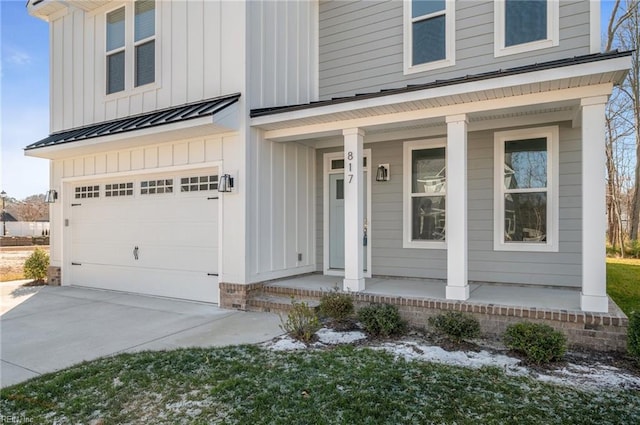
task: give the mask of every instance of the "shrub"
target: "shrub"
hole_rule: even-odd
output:
[[[352,297],[348,294],[339,292],[338,288],[335,289],[322,295],[319,306],[319,310],[322,315],[340,322],[347,320],[354,312],[354,306]]]
[[[478,320],[473,316],[459,312],[447,312],[428,319],[429,324],[434,327],[437,332],[446,336],[455,342],[460,342],[466,339],[476,338],[480,336],[480,325]]]
[[[560,332],[547,325],[527,322],[523,322],[507,326],[504,338],[506,346],[524,355],[530,361],[536,364],[546,363],[562,359],[566,351],[566,337]]]
[[[366,332],[374,336],[381,336],[386,337],[394,335],[402,335],[406,330],[407,326],[406,322],[402,319],[396,306],[387,304],[373,304],[359,309],[358,318],[364,327]]]
[[[305,342],[310,342],[314,335],[321,327],[318,317],[313,308],[309,307],[308,303],[302,302],[296,302],[292,298],[292,310],[288,313],[286,321],[281,317],[281,323],[280,327],[288,334],[295,339]]]
[[[640,240],[635,239],[630,242],[628,249],[628,254],[636,258],[640,258]]]
[[[27,258],[24,264],[24,274],[26,278],[31,279],[39,283],[43,283],[45,278],[47,275],[47,271],[49,264],[49,255],[43,250],[37,247],[32,254]]]
[[[637,362],[640,363],[640,312],[633,311],[629,316],[627,335],[628,349],[629,354],[636,358]]]

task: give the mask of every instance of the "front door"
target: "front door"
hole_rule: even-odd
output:
[[[345,261],[344,193],[344,167],[343,152],[325,154],[325,183],[327,187],[325,191],[325,230],[324,268],[325,274],[336,275],[344,275]],[[369,269],[370,257],[371,230],[369,225],[370,221],[370,185],[368,181],[368,164],[369,150],[365,150],[364,163],[364,177],[363,192],[364,216],[363,220],[366,231],[362,228],[363,260],[365,276],[370,278],[371,274]]]

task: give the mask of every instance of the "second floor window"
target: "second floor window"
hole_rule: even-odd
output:
[[[108,13],[106,17],[106,93],[110,94],[123,91],[127,88],[145,85],[155,81],[155,0],[137,0],[131,7],[127,5]]]
[[[496,56],[500,56],[555,46],[558,44],[558,24],[559,4],[558,0],[496,0],[494,4],[495,18],[495,50]]]
[[[454,29],[454,21],[455,2],[443,0],[413,0],[405,4],[405,73],[424,71],[454,64],[454,42],[455,38]]]

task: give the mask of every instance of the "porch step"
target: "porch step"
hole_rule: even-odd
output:
[[[256,311],[278,313],[288,313],[292,307],[292,298],[263,293],[264,294],[257,295],[248,300],[247,301],[247,310]],[[294,297],[296,301],[303,301],[308,304],[312,308],[316,308],[319,304],[319,300],[314,300],[302,299],[298,297]]]

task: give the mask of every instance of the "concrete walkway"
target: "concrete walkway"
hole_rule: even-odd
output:
[[[42,374],[59,370],[80,362],[123,352],[172,349],[180,347],[204,347],[263,342],[281,334],[279,316],[272,314],[222,310],[213,305],[73,287],[45,287],[25,288],[13,283],[1,283],[0,288],[2,297],[0,323],[0,386],[5,387]]]

